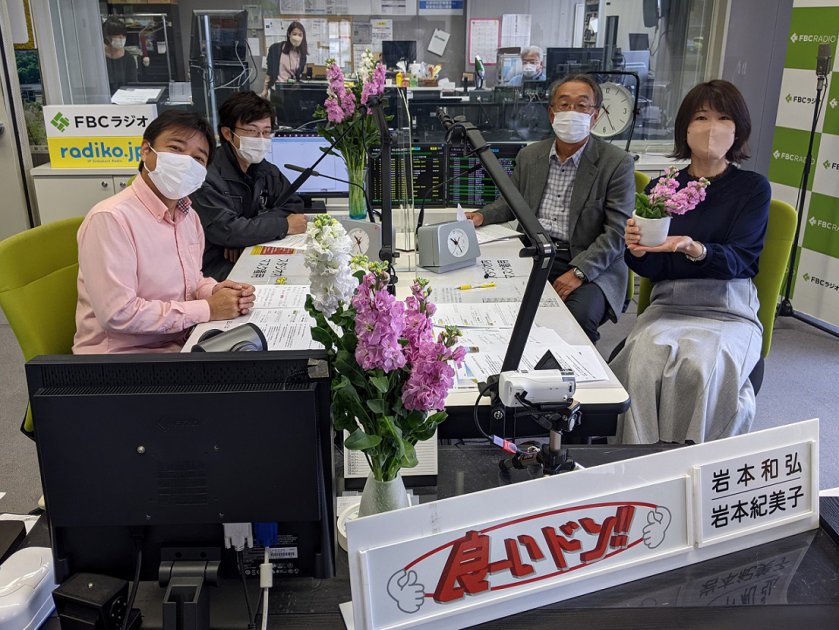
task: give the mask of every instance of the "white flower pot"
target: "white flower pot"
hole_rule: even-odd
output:
[[[638,216],[633,212],[632,216],[636,225],[641,229],[640,245],[652,247],[662,244],[668,236],[671,218],[670,216],[659,219],[651,219]]]
[[[406,507],[410,505],[402,477],[399,473],[394,480],[385,482],[376,480],[371,471],[365,484],[358,513],[359,517],[372,515]]]

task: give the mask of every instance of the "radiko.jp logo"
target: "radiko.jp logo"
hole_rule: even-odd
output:
[[[60,112],[59,112],[51,119],[50,123],[62,133],[70,124],[70,120],[66,117]]]

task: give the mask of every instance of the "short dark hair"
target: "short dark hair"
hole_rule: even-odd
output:
[[[122,21],[114,17],[110,17],[104,21],[102,26],[104,41],[110,45],[110,39],[115,36],[125,36],[127,32],[125,25]]]
[[[557,92],[562,85],[571,82],[579,82],[587,84],[592,90],[595,100],[594,106],[599,109],[602,105],[603,97],[601,87],[591,75],[583,74],[572,74],[564,77],[554,82],[549,89],[549,108],[553,105],[554,99]]]
[[[220,106],[219,113],[218,133],[220,140],[226,142],[221,132],[222,127],[227,127],[233,130],[239,122],[246,124],[267,118],[271,119],[272,129],[274,125],[274,110],[268,101],[252,91],[244,91],[233,94]]]
[[[674,135],[674,149],[670,156],[679,159],[690,159],[691,151],[687,141],[687,130],[696,112],[704,106],[708,106],[721,113],[729,116],[735,124],[735,141],[724,157],[730,161],[741,162],[749,158],[748,141],[751,130],[751,124],[749,112],[742,94],[731,82],[723,80],[714,80],[697,85],[689,91],[683,100],[676,116]]]
[[[168,130],[176,128],[189,131],[203,135],[207,141],[208,149],[207,164],[211,164],[215,148],[215,139],[212,128],[205,118],[197,112],[173,110],[168,110],[162,113],[149,124],[143,135],[143,140],[148,142],[151,147],[159,135]],[[143,161],[141,159],[138,170],[143,171]]]

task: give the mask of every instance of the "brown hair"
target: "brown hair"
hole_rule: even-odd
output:
[[[740,162],[750,157],[747,144],[751,130],[751,121],[747,106],[741,92],[731,83],[724,80],[714,80],[697,85],[689,91],[683,100],[676,117],[674,137],[674,149],[670,156],[679,159],[690,159],[691,151],[687,141],[687,129],[697,111],[707,106],[730,117],[735,125],[735,136],[734,143],[725,156],[729,161]]]

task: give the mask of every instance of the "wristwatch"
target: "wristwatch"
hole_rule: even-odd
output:
[[[692,262],[701,262],[706,258],[707,254],[707,248],[703,243],[699,242],[701,247],[701,251],[699,255],[695,257],[685,254],[687,259]]]
[[[574,275],[583,282],[587,282],[587,278],[585,274],[581,269],[574,267],[573,270]]]

